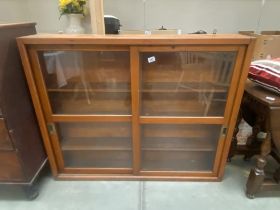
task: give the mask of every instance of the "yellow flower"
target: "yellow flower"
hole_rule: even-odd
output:
[[[59,0],[59,10],[61,15],[68,14],[81,14],[85,15],[86,11],[84,10],[86,10],[85,6],[88,0]]]
[[[71,0],[59,0],[59,6],[64,8],[65,7],[73,1]]]

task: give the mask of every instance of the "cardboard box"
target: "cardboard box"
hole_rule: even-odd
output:
[[[280,31],[263,31],[259,34],[257,34],[253,31],[239,31],[240,34],[242,34],[256,37],[256,43],[253,58],[253,60],[266,59],[266,58],[270,59],[271,58],[275,58],[280,57]]]

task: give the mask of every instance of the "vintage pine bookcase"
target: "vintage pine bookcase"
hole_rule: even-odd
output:
[[[254,43],[254,38],[241,35],[101,35],[55,35],[40,34],[17,39],[26,76],[52,170],[53,175],[59,179],[79,179],[174,180],[218,180],[222,177],[248,70]]]

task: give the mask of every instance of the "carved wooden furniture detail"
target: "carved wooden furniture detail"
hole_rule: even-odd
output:
[[[280,150],[280,120],[280,96],[261,87],[248,80],[247,80],[243,97],[239,112],[238,120],[237,121],[228,158],[230,160],[235,154],[244,155],[244,159],[247,160],[253,156],[258,155],[256,167],[252,169],[248,180],[246,193],[249,198],[254,198],[256,193],[262,190],[280,190],[279,179],[279,173],[280,169],[276,169],[274,175],[274,179],[270,179],[266,178],[264,169],[267,163],[267,156],[270,155],[275,158],[278,163],[280,163],[279,148]],[[246,145],[237,145],[237,136],[239,124],[242,118],[250,125],[252,126],[252,133],[247,140]],[[267,133],[265,139],[262,141],[257,138],[259,132]]]
[[[254,116],[253,133],[249,140],[248,145],[253,145],[256,140],[256,136],[259,131],[267,133],[266,137],[263,142],[256,144],[255,142],[255,147],[259,147],[259,156],[257,159],[257,164],[255,168],[251,170],[247,183],[246,193],[248,197],[253,198],[257,192],[264,190],[280,190],[279,175],[280,167],[276,170],[272,179],[266,179],[265,168],[267,161],[267,156],[272,155],[277,161],[280,165],[280,158],[279,154],[280,150],[280,96],[264,89],[260,87],[252,82],[248,81],[246,85],[244,97],[244,103],[241,107],[243,116],[247,116],[246,115],[244,108],[246,108],[254,112]]]

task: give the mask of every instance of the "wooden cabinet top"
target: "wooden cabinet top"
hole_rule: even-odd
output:
[[[206,44],[224,45],[226,44],[230,45],[235,44],[250,44],[254,38],[248,36],[237,34],[208,34],[200,35],[196,34],[176,35],[100,35],[86,34],[80,35],[58,34],[39,34],[17,38],[25,44],[101,44],[106,45],[111,44],[134,45],[182,45],[187,44],[189,45]]]

